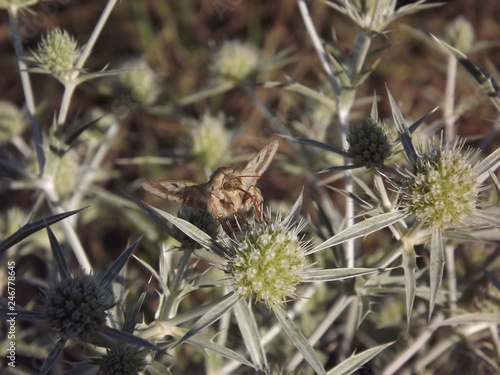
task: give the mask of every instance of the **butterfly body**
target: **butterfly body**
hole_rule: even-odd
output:
[[[214,171],[207,183],[187,180],[152,180],[142,183],[144,189],[162,198],[173,201],[180,202],[202,211],[208,211],[220,222],[224,230],[230,235],[246,222],[246,217],[253,212],[259,220],[262,216],[263,198],[261,191],[255,186],[259,178],[267,169],[273,158],[278,148],[278,141],[273,141],[256,154],[241,171],[228,167],[221,167]]]

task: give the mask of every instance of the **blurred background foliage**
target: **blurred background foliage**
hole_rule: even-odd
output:
[[[215,83],[211,60],[214,53],[226,40],[238,40],[254,44],[260,51],[262,60],[291,47],[293,58],[285,67],[264,72],[256,77],[256,81],[274,80],[284,82],[288,77],[312,88],[325,89],[326,79],[313,49],[294,0],[268,2],[235,0],[185,1],[122,1],[115,9],[98,42],[86,67],[90,72],[104,68],[119,69],[124,61],[136,58],[145,59],[157,75],[160,94],[155,103],[161,105],[170,104]],[[266,125],[266,121],[245,93],[237,89],[180,107],[163,116],[152,114],[125,91],[112,91],[107,81],[103,79],[87,82],[80,86],[73,99],[69,118],[74,121],[91,108],[114,112],[121,110],[127,113],[105,167],[114,174],[105,187],[113,192],[126,191],[138,197],[143,195],[135,182],[141,177],[200,178],[200,171],[191,165],[186,168],[170,168],[130,164],[119,160],[143,156],[174,156],[185,144],[187,129],[183,118],[201,118],[206,111],[215,116],[220,112],[225,113],[228,128],[238,128],[244,124],[246,129],[233,141],[237,148],[241,144],[253,147],[248,154],[263,146],[244,140]],[[384,40],[391,46],[383,52],[382,62],[358,91],[358,98],[382,92],[386,83],[408,120],[416,119],[441,103],[445,84],[446,56],[421,33],[429,32],[442,37],[448,23],[462,15],[472,24],[476,41],[482,41],[481,48],[475,48],[469,55],[492,72],[500,65],[499,34],[500,4],[495,0],[455,0],[443,2],[442,6],[399,19],[391,24]],[[22,13],[20,18],[26,49],[34,50],[46,31],[56,26],[66,29],[81,45],[85,42],[102,10],[103,2],[61,1],[53,0],[32,7],[38,14]],[[496,110],[483,95],[467,72],[460,70],[455,97],[463,99],[470,107],[458,121],[458,134],[474,137],[476,146],[491,129]],[[10,40],[7,15],[2,11],[0,33],[0,98],[22,105],[24,99]],[[320,35],[327,40],[333,40],[348,53],[353,51],[354,25],[349,21],[317,0],[310,3],[310,11]],[[130,230],[130,225],[116,213],[109,213],[117,220],[109,221],[101,214],[99,223],[90,224],[88,236],[81,236],[94,257],[100,253],[122,249],[127,237],[124,233]],[[303,97],[283,90],[255,87],[258,94],[279,120],[286,123],[314,121],[304,109]],[[37,97],[42,127],[48,128],[62,90],[61,84],[49,76],[34,74],[31,81]],[[270,177],[278,183],[261,182],[270,199],[285,199],[302,185],[287,180],[280,172]],[[1,210],[29,203],[29,192],[21,192],[11,199],[0,199]],[[369,104],[355,109],[350,123],[369,112]],[[388,101],[378,103],[381,119],[390,116]],[[498,134],[487,146],[486,152],[499,148],[500,140]],[[429,121],[441,116],[436,112]]]

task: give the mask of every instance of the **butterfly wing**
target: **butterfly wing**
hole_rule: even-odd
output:
[[[201,182],[186,180],[170,180],[160,179],[158,180],[149,180],[142,183],[141,186],[147,191],[161,198],[172,201],[183,203],[200,210],[207,211],[207,195],[205,185],[205,183]]]
[[[255,185],[259,177],[267,170],[275,155],[279,145],[279,140],[274,140],[257,153],[245,166],[241,173],[241,177],[243,177],[243,187],[247,189],[251,186]]]

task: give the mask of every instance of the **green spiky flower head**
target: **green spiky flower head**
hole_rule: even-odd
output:
[[[444,39],[447,43],[454,47],[463,52],[469,51],[474,41],[475,37],[473,27],[469,21],[462,16],[458,17],[449,24],[446,29]]]
[[[401,196],[400,206],[406,213],[415,215],[419,221],[428,222],[431,227],[442,229],[462,227],[473,223],[477,208],[477,204],[480,187],[478,180],[478,173],[474,165],[477,154],[470,149],[462,153],[464,142],[458,138],[453,144],[429,145],[429,151],[421,154],[412,169],[403,174],[406,178],[400,190]]]
[[[253,45],[236,41],[229,41],[224,43],[216,53],[213,62],[214,69],[220,81],[224,83],[231,82],[237,83],[246,80],[253,73],[257,70],[259,62],[259,55],[258,51]]]
[[[224,115],[213,116],[206,112],[199,121],[189,123],[191,129],[190,133],[191,153],[193,159],[201,165],[206,166],[213,169],[219,166],[221,161],[228,153],[230,138],[229,133],[225,127],[226,120]]]
[[[22,111],[16,106],[12,103],[7,101],[0,101],[0,142],[7,142],[12,141],[13,136],[18,135],[25,129],[27,123],[27,119],[23,111]]]
[[[36,63],[41,73],[51,74],[63,83],[71,82],[75,79],[77,71],[76,64],[81,54],[81,50],[76,41],[69,33],[62,29],[58,28],[52,28],[42,39],[38,46],[37,51],[33,53]]]
[[[305,254],[308,244],[300,240],[298,234],[303,225],[291,227],[283,224],[278,217],[273,223],[252,223],[230,243],[233,255],[229,258],[227,272],[233,277],[235,290],[244,298],[255,296],[256,300],[265,302],[270,307],[296,297],[295,291],[297,285],[301,282],[303,270],[306,266]]]
[[[119,74],[118,78],[120,83],[120,89],[124,90],[131,96],[133,101],[138,103],[149,104],[153,102],[158,97],[159,91],[159,78],[156,73],[144,59],[133,59],[123,63],[119,68],[124,71]]]

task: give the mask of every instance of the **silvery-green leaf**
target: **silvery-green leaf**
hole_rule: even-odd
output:
[[[223,301],[233,294],[226,294],[226,295],[210,303],[191,309],[181,313],[177,313],[175,317],[165,320],[160,323],[156,322],[156,324],[163,326],[167,328],[180,325],[204,315],[208,314],[211,310],[215,308]]]
[[[324,368],[316,354],[315,351],[307,339],[291,320],[284,309],[281,305],[273,305],[272,309],[276,316],[281,326],[291,341],[297,348],[304,358],[312,367],[316,374],[326,374]]]
[[[349,240],[365,236],[403,219],[406,215],[397,211],[394,211],[382,214],[365,220],[345,229],[311,250],[308,254],[311,254],[316,252],[339,244]]]
[[[380,353],[386,348],[394,343],[389,343],[374,347],[352,356],[341,363],[326,373],[329,375],[346,375],[351,374]]]
[[[401,143],[411,163],[413,164],[417,161],[418,155],[411,138],[410,131],[406,125],[405,120],[394,99],[390,93],[389,89],[387,87],[387,91],[391,108],[391,110],[396,128],[398,132]]]
[[[250,362],[236,352],[214,342],[210,339],[202,335],[196,335],[185,341],[189,343],[196,346],[204,350],[206,349],[218,354],[226,358],[256,369],[255,365]]]
[[[303,191],[301,191],[301,193],[294,204],[290,211],[287,215],[283,220],[282,225],[283,223],[283,226],[287,227],[291,225],[298,220],[302,206],[303,198]]]
[[[404,271],[405,288],[406,296],[406,303],[407,317],[408,327],[410,322],[416,290],[416,274],[417,270],[416,261],[416,256],[414,251],[413,246],[407,244],[404,246],[402,254],[402,264]]]
[[[500,148],[498,148],[475,166],[475,168],[479,174],[478,179],[479,182],[483,182],[488,178],[489,174],[488,172],[496,170],[500,165]]]
[[[240,331],[245,345],[252,359],[252,361],[258,368],[263,369],[268,367],[265,349],[261,343],[261,336],[259,332],[259,328],[252,310],[248,305],[248,303],[244,300],[239,300],[234,307],[234,312],[237,322]]]
[[[295,92],[299,93],[305,96],[316,100],[324,104],[333,109],[335,109],[337,106],[336,102],[322,92],[315,91],[308,87],[296,82],[276,82],[268,81],[261,84],[263,87],[272,88],[278,88]]]
[[[201,317],[176,344],[176,346],[184,342],[191,337],[204,328],[207,327],[215,322],[220,319],[222,315],[231,309],[242,297],[238,294],[233,293],[235,292],[230,292],[220,299],[217,304],[216,304]]]
[[[304,282],[327,281],[331,281],[342,280],[355,277],[376,273],[386,270],[385,269],[369,268],[339,268],[337,269],[321,269],[313,270],[315,269],[304,270],[302,280]]]
[[[164,211],[151,206],[150,206],[153,210],[166,219],[191,238],[202,246],[212,251],[224,259],[225,251],[223,247],[219,244],[211,237],[201,230],[192,224],[184,220],[174,216]]]
[[[436,228],[435,227],[432,231],[430,246],[430,265],[429,269],[430,277],[430,292],[429,315],[429,320],[432,315],[433,310],[435,305],[436,299],[437,294],[441,285],[443,275],[444,265],[444,247],[443,242],[442,231]]]

